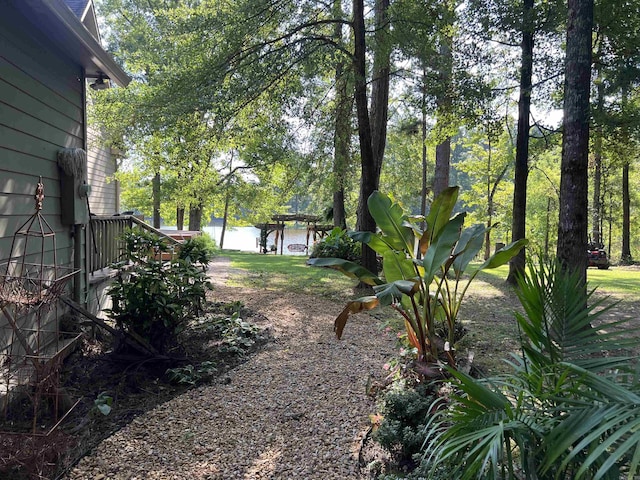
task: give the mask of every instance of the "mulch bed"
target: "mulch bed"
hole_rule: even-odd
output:
[[[100,442],[129,423],[139,415],[187,391],[191,386],[172,383],[166,373],[167,369],[188,364],[198,365],[203,362],[213,362],[217,369],[205,381],[222,378],[231,369],[245,361],[269,341],[269,333],[261,332],[253,345],[242,354],[228,352],[220,348],[220,339],[213,334],[188,329],[181,334],[180,345],[170,355],[187,361],[160,361],[131,354],[116,354],[112,352],[112,338],[98,330],[93,337],[86,336],[75,351],[66,360],[63,366],[59,398],[79,401],[60,426],[45,436],[55,421],[44,418],[37,419],[43,434],[14,433],[15,426],[0,417],[0,445],[0,479],[19,480],[56,479],[65,474],[79,459],[98,446]],[[228,317],[238,305],[218,303],[209,305],[211,314]],[[108,415],[102,415],[94,403],[100,394],[111,398],[113,408]],[[243,319],[253,323],[258,314],[243,308],[240,313]]]

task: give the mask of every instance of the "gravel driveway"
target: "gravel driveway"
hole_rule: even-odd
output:
[[[373,400],[366,395],[366,386],[371,376],[380,381],[384,373],[381,366],[393,353],[394,338],[379,330],[375,320],[364,314],[352,317],[341,342],[335,339],[332,328],[333,320],[345,303],[315,297],[264,290],[256,291],[225,286],[224,280],[229,271],[222,258],[213,265],[214,301],[241,301],[247,307],[264,315],[267,319],[262,327],[271,329],[276,340],[215,384],[194,389],[139,417],[126,427],[101,443],[91,455],[84,458],[65,479],[149,480],[162,479],[365,479],[366,473],[360,471],[358,460],[360,446],[369,426],[368,415],[376,410]]]

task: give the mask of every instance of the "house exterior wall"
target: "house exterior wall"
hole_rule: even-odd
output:
[[[112,153],[111,149],[103,144],[100,133],[90,126],[87,133],[88,141],[87,151],[88,161],[88,182],[91,187],[91,193],[89,197],[90,209],[91,213],[95,215],[113,215],[119,212],[118,190],[114,175],[116,171],[116,157]]]
[[[42,214],[55,233],[55,257],[58,266],[72,267],[74,262],[74,246],[71,226],[62,223],[60,200],[61,190],[57,154],[62,148],[85,148],[83,72],[81,66],[69,59],[64,53],[53,48],[50,41],[30,26],[20,12],[14,9],[13,4],[3,3],[0,19],[0,262],[6,262],[10,255],[14,233],[35,211],[34,193],[40,175],[43,181],[45,197]],[[29,239],[28,260],[40,264],[41,239]],[[44,243],[44,264],[54,264],[54,243],[49,237]],[[0,353],[8,344],[6,317],[0,312]]]

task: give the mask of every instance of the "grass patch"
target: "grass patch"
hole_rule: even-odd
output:
[[[306,266],[307,256],[261,254],[233,251],[222,251],[221,255],[230,258],[232,268],[245,270],[246,274],[232,275],[230,280],[232,284],[263,289],[288,291],[347,299],[353,292],[353,288],[358,284],[357,280],[350,279],[339,272],[324,268]]]
[[[616,297],[631,299],[632,296],[635,301],[640,291],[640,269],[629,267],[612,267],[607,270],[600,270],[591,268],[587,270],[588,283],[591,288],[595,287],[600,291]]]
[[[598,292],[607,294],[622,299],[632,297],[636,299],[640,290],[640,269],[631,267],[612,267],[607,270],[601,270],[590,267],[587,271],[587,280],[590,288],[597,288]],[[490,279],[506,281],[509,269],[508,265],[504,265],[498,268],[490,270],[485,270],[479,274],[478,278],[482,280],[492,281]]]

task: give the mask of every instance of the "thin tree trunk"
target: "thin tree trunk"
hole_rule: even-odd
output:
[[[153,179],[152,184],[153,208],[153,227],[159,229],[161,220],[160,215],[160,194],[161,182],[160,173],[156,172]]]
[[[564,269],[578,272],[586,288],[586,284],[588,208],[589,108],[592,43],[593,9],[593,0],[568,0],[568,19],[566,49],[562,158],[561,166],[560,207],[558,231],[557,257]]]
[[[622,229],[622,241],[621,264],[631,264],[633,260],[630,248],[630,203],[629,180],[629,173],[630,167],[629,162],[625,162],[623,166],[622,179],[622,204],[623,208]]]
[[[534,0],[525,0],[523,7],[523,20],[521,52],[520,91],[519,95],[515,166],[512,223],[512,242],[526,237],[526,205],[528,170],[529,140],[532,81],[534,39],[533,13],[534,5]],[[523,249],[510,260],[507,281],[512,284],[516,284],[518,276],[524,272],[525,266],[525,250]]]
[[[549,256],[549,250],[550,228],[550,222],[551,202],[551,198],[548,196],[547,201],[546,217],[545,226],[545,243],[544,252],[545,256]]]
[[[224,239],[227,226],[229,205],[230,203],[230,190],[232,177],[233,167],[233,152],[232,150],[229,166],[229,175],[226,182],[225,201],[223,215],[223,220],[220,241],[220,247],[222,250],[224,243]]]
[[[496,190],[491,188],[491,174],[492,152],[491,136],[487,128],[488,144],[487,175],[486,189],[487,199],[487,229],[485,233],[485,247],[484,260],[486,260],[490,257],[491,251],[491,242],[490,229],[492,222],[492,215],[494,210],[493,201],[493,194]]]
[[[221,250],[224,246],[224,239],[227,226],[228,212],[230,200],[230,193],[228,188],[225,196],[225,200],[222,226],[220,240],[220,244],[219,246]]]
[[[450,168],[451,146],[450,138],[448,136],[445,140],[436,146],[436,156],[433,191],[434,193],[434,198],[436,197],[449,186]]]
[[[184,217],[185,211],[184,207],[177,207],[176,210],[176,218],[177,230],[183,230],[184,228]]]
[[[601,122],[603,110],[604,94],[604,86],[602,82],[597,82],[597,120],[595,129],[594,148],[594,166],[592,208],[592,241],[598,245],[602,244],[601,226],[602,218],[601,185],[602,183],[602,148],[603,132]]]
[[[441,34],[439,51],[440,59],[439,77],[441,86],[441,90],[437,100],[438,116],[437,121],[439,129],[445,131],[449,129],[450,125],[443,125],[450,121],[451,106],[450,87],[452,71],[452,63],[451,36],[447,33]],[[443,190],[449,187],[450,177],[451,138],[447,135],[441,143],[436,146],[436,153],[433,190],[435,199]]]
[[[422,167],[421,203],[421,208],[420,213],[423,218],[426,217],[427,207],[428,183],[427,145],[426,141],[427,137],[427,127],[426,98],[427,94],[426,79],[426,70],[423,69],[422,97],[421,108],[421,137],[422,147],[421,151]],[[420,250],[418,247],[416,254],[416,259],[421,259],[422,255]],[[422,220],[421,225],[422,230],[426,229],[426,222]]]

